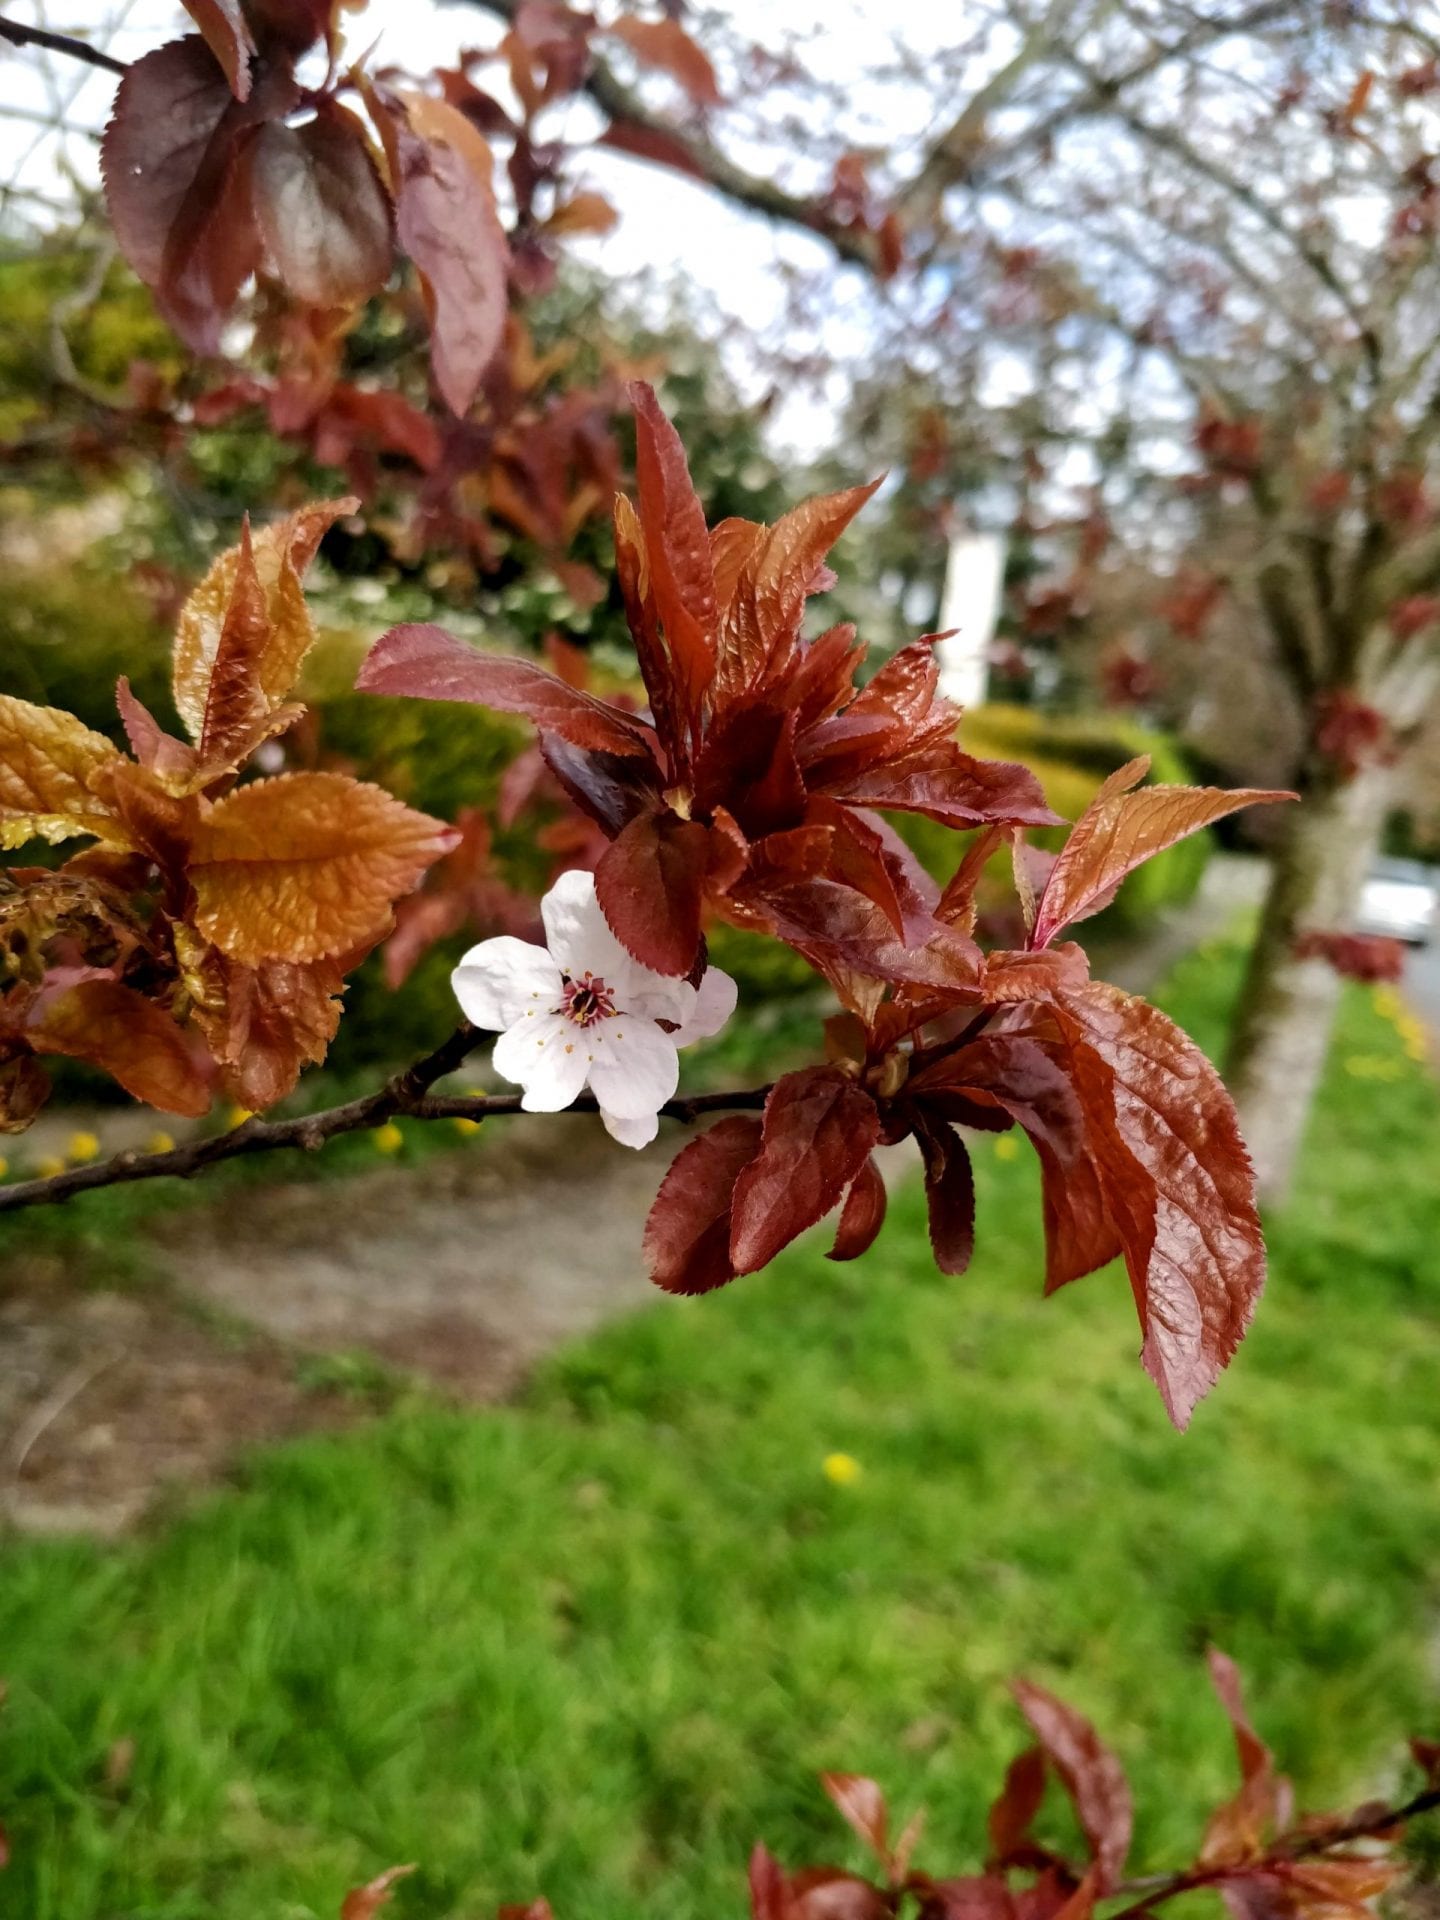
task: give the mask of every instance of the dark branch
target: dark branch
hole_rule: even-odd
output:
[[[1127,1882],[1116,1890],[1121,1895],[1140,1892],[1141,1897],[1107,1916],[1107,1920],[1141,1920],[1156,1906],[1197,1889],[1220,1886],[1227,1880],[1262,1874],[1267,1864],[1291,1862],[1328,1855],[1343,1847],[1369,1839],[1392,1838],[1396,1829],[1414,1818],[1440,1808],[1440,1786],[1432,1784],[1398,1807],[1368,1807],[1342,1825],[1284,1837],[1275,1843],[1263,1857],[1243,1864],[1191,1869],[1177,1874]]]
[[[697,181],[710,186],[726,198],[777,223],[806,230],[823,240],[841,260],[875,272],[880,259],[873,235],[837,220],[823,202],[790,193],[770,179],[739,166],[694,127],[653,112],[637,94],[623,83],[603,58],[593,57],[582,84],[583,90],[617,128],[658,135],[671,147],[684,154]],[[468,0],[470,4],[512,25],[519,11],[520,0]]]
[[[65,56],[118,75],[123,75],[127,70],[126,63],[76,37],[0,19],[0,39],[17,47],[35,47]]]
[[[482,1037],[475,1028],[463,1026],[429,1056],[409,1066],[372,1093],[321,1112],[272,1121],[255,1116],[227,1133],[196,1139],[163,1153],[123,1152],[106,1161],[75,1167],[53,1176],[0,1187],[0,1213],[66,1201],[82,1193],[116,1185],[166,1177],[191,1178],[214,1164],[248,1155],[286,1149],[316,1151],[340,1135],[372,1129],[398,1117],[427,1120],[464,1118],[478,1120],[521,1112],[521,1093],[449,1096],[430,1093],[435,1082],[458,1069]],[[688,1124],[713,1111],[763,1108],[769,1087],[672,1098],[659,1111]],[[582,1094],[567,1111],[595,1113],[600,1109],[594,1095]]]

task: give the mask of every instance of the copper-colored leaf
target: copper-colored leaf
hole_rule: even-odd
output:
[[[286,290],[302,303],[322,307],[351,306],[364,301],[384,285],[390,271],[393,246],[389,203],[371,159],[358,120],[331,104],[297,129],[275,122],[263,128],[254,145],[251,167],[254,210],[269,259]]]
[[[49,1077],[30,1051],[13,1051],[7,1054],[0,1051],[0,1134],[20,1133],[29,1127],[47,1099],[51,1090]]]
[[[1092,1853],[1096,1872],[1096,1892],[1111,1891],[1119,1880],[1128,1854],[1133,1827],[1133,1804],[1126,1776],[1116,1756],[1102,1743],[1088,1719],[1045,1690],[1027,1681],[1018,1681],[1014,1690],[1023,1713],[1069,1793]]]
[[[600,193],[593,191],[578,191],[557,204],[544,223],[546,231],[554,236],[573,233],[602,234],[610,232],[618,224],[619,216],[613,205]]]
[[[557,734],[577,747],[628,757],[647,757],[649,752],[643,729],[634,716],[566,682],[530,661],[482,653],[436,625],[414,624],[392,628],[377,641],[360,669],[356,684],[364,692],[482,704],[500,711],[522,714],[546,732]]]
[[[643,20],[624,13],[609,27],[609,32],[622,41],[643,64],[665,71],[678,81],[697,106],[720,105],[721,97],[713,66],[705,53],[675,18]]]
[[[1047,946],[1064,927],[1107,905],[1123,878],[1149,858],[1191,834],[1244,807],[1295,798],[1292,794],[1266,790],[1195,788],[1161,785],[1128,792],[1148,769],[1148,758],[1130,763],[1108,779],[1073,829],[1050,874],[1038,906],[1030,944],[1038,948]]]
[[[195,834],[189,871],[195,894],[195,925],[231,958],[252,966],[272,959],[304,964],[375,942],[389,929],[393,901],[412,890],[427,867],[455,842],[452,831],[439,822],[415,812],[379,788],[334,773],[291,774],[244,786],[206,811]]]
[[[839,1263],[860,1257],[875,1241],[883,1224],[887,1208],[887,1192],[884,1180],[873,1157],[868,1158],[853,1182],[845,1200],[834,1243],[827,1257]]]
[[[684,821],[668,811],[649,810],[635,815],[606,851],[596,869],[596,896],[609,926],[628,951],[653,971],[681,977],[690,973],[698,958],[701,929],[701,916],[710,850],[710,832],[698,823]]]
[[[249,97],[251,83],[250,66],[255,53],[255,46],[239,0],[183,0],[184,5],[224,72],[232,93],[242,102]]]
[[[863,1776],[828,1772],[821,1775],[821,1784],[825,1792],[860,1839],[882,1860],[886,1859],[888,1844],[888,1814],[884,1794],[875,1781]]]
[[[663,626],[673,671],[681,696],[680,706],[694,724],[715,672],[716,596],[709,536],[679,437],[647,384],[636,382],[630,390],[635,409],[637,441],[636,465],[640,520],[649,570],[649,585]]]
[[[731,1258],[737,1274],[762,1269],[783,1247],[836,1206],[852,1181],[860,1174],[879,1136],[879,1114],[869,1094],[837,1066],[800,1069],[777,1080],[765,1107],[762,1150],[736,1183],[731,1234]]]
[[[816,587],[826,555],[878,486],[880,481],[804,501],[769,528],[761,530],[740,565],[730,594],[716,671],[717,697],[729,700],[766,682],[793,661],[805,599]]]
[[[506,318],[509,251],[495,201],[491,148],[474,123],[446,102],[418,94],[379,96],[384,116],[382,126],[390,159],[398,241],[422,275],[431,315],[431,356],[436,385],[455,414],[465,414],[501,344]]]
[[[731,1205],[737,1180],[760,1149],[762,1122],[745,1114],[726,1117],[683,1149],[667,1172],[648,1215],[644,1236],[644,1254],[653,1281],[667,1292],[697,1295],[720,1287],[736,1276],[730,1258]]]
[[[211,1086],[193,1048],[169,1014],[131,988],[112,980],[88,980],[41,997],[27,1025],[27,1037],[37,1051],[84,1060],[106,1072],[138,1100],[165,1111],[196,1118],[208,1109]]]
[[[345,1897],[341,1907],[340,1920],[372,1920],[391,1899],[397,1881],[417,1871],[415,1863],[393,1866],[362,1887],[351,1890]]]
[[[1096,1162],[1109,1211],[1120,1233],[1145,1337],[1141,1356],[1177,1426],[1186,1426],[1195,1405],[1235,1354],[1264,1284],[1265,1250],[1255,1203],[1253,1173],[1230,1098],[1209,1060],[1168,1018],[1144,1002],[1097,983],[1062,1003],[1083,1045],[1111,1078],[1109,1093],[1078,1057],[1081,1095],[1091,1130],[1107,1125],[1103,1108],[1108,1099],[1126,1158],[1103,1152]]]
[[[36,837],[54,842],[82,834],[109,840],[120,839],[116,821],[90,785],[93,776],[119,758],[112,743],[60,709],[39,706],[7,695],[0,695],[0,848],[15,848]]]
[[[179,938],[184,964],[184,982],[192,1001],[192,1016],[220,1068],[226,1093],[247,1110],[262,1111],[290,1094],[304,1066],[322,1062],[340,1021],[344,969],[340,959],[324,959],[304,965],[272,960],[251,968],[229,959],[216,948],[195,941]]]
[[[211,759],[226,742],[243,736],[246,719],[275,711],[290,693],[315,635],[300,583],[328,527],[359,504],[352,497],[308,505],[249,536],[254,579],[242,578],[242,542],[224,552],[188,597],[177,621],[173,659],[173,695],[178,714],[204,754]],[[226,628],[238,595],[234,629],[227,637]]]

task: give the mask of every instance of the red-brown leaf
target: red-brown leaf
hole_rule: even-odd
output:
[[[40,998],[27,1026],[27,1036],[36,1051],[84,1060],[110,1075],[138,1100],[168,1112],[196,1118],[208,1110],[211,1086],[194,1049],[169,1014],[134,990],[114,980],[89,980]]]
[[[609,28],[609,32],[622,41],[642,64],[665,71],[677,80],[698,107],[721,105],[721,97],[713,66],[707,56],[674,17],[651,22],[624,13]]]
[[[1029,1843],[1030,1829],[1042,1803],[1046,1777],[1044,1751],[1039,1747],[1029,1747],[1009,1764],[1001,1792],[990,1807],[987,1828],[991,1859],[994,1864],[1003,1865]]]
[[[1005,1881],[990,1875],[960,1877],[938,1881],[923,1879],[915,1890],[919,1900],[919,1920],[1013,1920],[1014,1904]]]
[[[223,70],[232,92],[241,102],[248,98],[251,84],[250,64],[255,52],[255,45],[238,0],[183,0],[184,5]]]
[[[636,417],[636,471],[640,518],[649,566],[650,588],[661,620],[683,708],[693,724],[715,672],[716,594],[709,535],[679,437],[647,384],[636,381],[630,390]]]
[[[1088,1720],[1042,1688],[1021,1680],[1014,1689],[1019,1705],[1051,1763],[1055,1766],[1075,1807],[1095,1863],[1098,1893],[1112,1890],[1120,1878],[1128,1854],[1133,1826],[1133,1806],[1129,1786],[1119,1760],[1101,1741]]]
[[[917,1120],[916,1137],[923,1156],[930,1241],[938,1270],[949,1275],[961,1275],[968,1269],[974,1250],[975,1198],[973,1171],[968,1150],[956,1130],[946,1122],[932,1124]]]
[[[699,951],[702,908],[710,849],[710,832],[698,823],[683,821],[672,813],[652,810],[637,814],[611,843],[596,869],[596,896],[609,926],[629,952],[656,972],[683,977],[692,971]]]
[[[303,303],[326,308],[360,304],[384,285],[390,271],[393,248],[390,205],[369,154],[360,124],[349,113],[331,104],[297,129],[275,122],[260,130],[252,153],[251,174],[254,211],[271,264],[289,294]]]
[[[695,179],[706,179],[705,172],[694,151],[678,134],[650,122],[621,118],[612,121],[599,136],[598,144],[643,160],[665,166]]]
[[[882,1861],[888,1857],[888,1813],[884,1794],[875,1781],[863,1776],[827,1772],[820,1775],[822,1788],[857,1835]]]
[[[887,1208],[887,1192],[884,1180],[872,1156],[867,1160],[851,1186],[842,1210],[835,1241],[827,1257],[838,1262],[853,1260],[866,1252],[876,1239],[883,1224]]]
[[[633,716],[571,685],[529,661],[483,653],[435,625],[412,624],[392,628],[375,643],[357,675],[356,688],[371,693],[473,703],[526,716],[544,731],[557,734],[575,746],[623,756],[649,756],[642,727]]]
[[[862,1169],[879,1135],[879,1115],[872,1099],[856,1081],[836,1067],[814,1067],[785,1075],[773,1087],[765,1108],[762,1150],[736,1183],[730,1253],[737,1274],[763,1268],[788,1243],[832,1209]]]
[[[244,156],[246,130],[287,110],[297,96],[293,81],[277,69],[242,103],[234,97],[224,71],[201,36],[191,35],[147,53],[129,67],[121,82],[100,154],[110,219],[124,257],[151,288],[172,326],[200,353],[217,348],[222,324],[259,257],[259,238],[250,204]]]
[[[391,1899],[397,1881],[417,1871],[415,1863],[390,1868],[363,1887],[350,1890],[342,1903],[340,1920],[372,1920]]]
[[[377,96],[392,174],[398,241],[421,273],[431,311],[431,355],[436,385],[455,414],[465,415],[502,342],[506,318],[509,252],[493,192],[493,156],[486,140],[470,120],[446,102],[417,94]]]
[[[1145,1336],[1142,1358],[1177,1426],[1185,1427],[1196,1404],[1228,1364],[1247,1328],[1264,1283],[1265,1249],[1255,1205],[1253,1173],[1230,1098],[1209,1060],[1170,1020],[1148,1004],[1098,983],[1058,1004],[1077,1034],[1077,1081],[1092,1141],[1102,1141],[1113,1123],[1124,1153],[1101,1148],[1095,1160],[1108,1211],[1120,1233]],[[1103,1071],[1099,1076],[1085,1064],[1087,1052]]]
[[[1245,807],[1295,798],[1292,794],[1267,790],[1195,788],[1162,785],[1129,791],[1148,769],[1148,759],[1141,757],[1108,778],[1071,833],[1051,872],[1038,905],[1030,945],[1042,949],[1065,927],[1106,905],[1123,879],[1146,860],[1184,838]]]
[[[644,1234],[644,1253],[653,1282],[666,1291],[681,1294],[702,1294],[725,1284],[736,1275],[730,1259],[731,1208],[736,1182],[761,1147],[762,1123],[758,1118],[740,1115],[727,1117],[684,1148],[669,1168],[649,1213]]]

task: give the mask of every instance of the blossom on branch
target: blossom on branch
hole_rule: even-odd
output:
[[[572,870],[562,875],[542,901],[545,948],[506,935],[484,941],[466,953],[451,978],[465,1016],[476,1026],[501,1032],[493,1053],[496,1072],[525,1089],[522,1105],[528,1111],[555,1112],[570,1106],[587,1086],[595,1093],[605,1127],[619,1143],[639,1149],[656,1138],[659,1111],[677,1092],[679,1047],[719,1032],[734,1010],[738,993],[732,978],[709,967],[698,986],[654,972],[631,957],[610,930],[597,902],[594,875]]]

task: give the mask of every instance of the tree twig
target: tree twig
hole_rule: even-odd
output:
[[[1106,1920],[1142,1920],[1155,1906],[1200,1888],[1217,1886],[1226,1880],[1262,1873],[1267,1865],[1296,1862],[1321,1856],[1356,1842],[1388,1836],[1397,1827],[1440,1806],[1440,1785],[1431,1785],[1399,1807],[1362,1808],[1348,1823],[1282,1839],[1256,1862],[1190,1869],[1179,1873],[1126,1882],[1115,1890],[1120,1896],[1139,1892],[1140,1898],[1108,1915]]]
[[[68,1200],[80,1194],[111,1186],[167,1177],[191,1178],[213,1164],[253,1154],[288,1149],[318,1150],[334,1137],[375,1128],[398,1116],[420,1120],[481,1119],[521,1112],[522,1093],[442,1095],[429,1091],[438,1080],[459,1068],[482,1037],[477,1030],[465,1024],[429,1055],[401,1071],[375,1091],[321,1112],[274,1120],[254,1116],[226,1133],[198,1138],[164,1152],[142,1154],[126,1150],[105,1161],[74,1167],[52,1176],[0,1186],[0,1214]],[[711,1112],[762,1108],[770,1088],[759,1088],[678,1097],[665,1103],[660,1113],[688,1124]],[[595,1113],[600,1109],[594,1095],[583,1094],[565,1111]]]
[[[126,63],[76,37],[0,18],[0,39],[16,47],[34,47],[65,56],[118,75],[123,75],[128,69]]]

